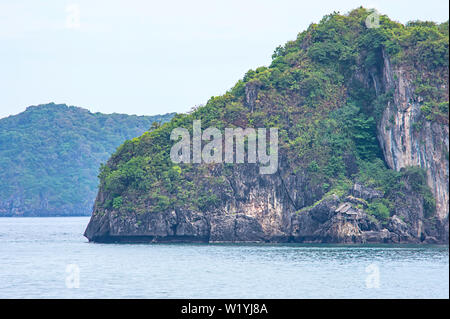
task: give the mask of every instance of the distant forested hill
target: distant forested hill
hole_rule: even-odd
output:
[[[164,123],[170,120],[175,114],[151,116],[137,116],[133,115],[92,113],[82,108],[51,103],[45,105],[29,106],[24,113],[0,119],[0,216],[43,216],[66,215],[89,215],[97,192],[98,174],[101,163],[105,162],[120,144],[126,140],[139,136],[151,128],[154,122]]]

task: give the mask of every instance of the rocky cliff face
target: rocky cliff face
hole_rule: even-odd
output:
[[[97,206],[84,235],[90,240],[100,242],[273,242],[326,243],[448,243],[448,224],[427,222],[423,223],[424,217],[421,199],[408,189],[404,189],[405,196],[399,196],[395,213],[388,223],[381,223],[367,213],[367,200],[382,197],[380,192],[358,184],[354,185],[350,195],[341,198],[336,195],[327,196],[313,206],[300,209],[311,192],[303,191],[305,184],[305,176],[301,174],[292,174],[287,167],[280,166],[281,173],[272,175],[259,175],[257,165],[248,164],[241,166],[236,166],[226,184],[215,191],[230,195],[224,197],[221,206],[207,212],[178,209],[148,214],[129,213],[124,215],[117,211],[104,211]]]
[[[449,208],[449,162],[448,158],[449,146],[449,124],[427,121],[422,122],[423,116],[421,109],[423,98],[415,92],[415,88],[412,82],[413,76],[403,67],[392,67],[388,56],[383,50],[383,73],[382,80],[384,91],[393,91],[393,100],[388,101],[378,126],[378,139],[384,155],[385,160],[389,167],[398,171],[402,168],[409,166],[419,166],[425,169],[427,173],[427,181],[432,190],[436,200],[436,208],[437,214],[440,219],[448,218]],[[417,128],[420,122],[422,127]],[[443,89],[448,90],[444,85]]]

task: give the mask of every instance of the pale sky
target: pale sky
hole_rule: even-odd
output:
[[[449,2],[444,0],[410,1],[375,0],[307,1],[291,0],[193,0],[185,1],[91,0],[55,1],[33,0],[0,0],[0,118],[23,111],[27,106],[52,102],[84,107],[94,112],[151,115],[172,112],[186,112],[194,106],[205,103],[210,97],[223,94],[250,69],[269,64],[274,48],[294,38],[311,23],[334,11],[345,13],[361,5],[367,8],[373,8],[395,20],[404,23],[411,20],[431,20],[439,23],[448,20]]]

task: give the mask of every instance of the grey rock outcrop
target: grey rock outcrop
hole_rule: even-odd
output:
[[[382,198],[383,194],[380,192],[371,188],[366,187],[363,185],[359,183],[355,183],[352,189],[352,194],[357,198],[361,198],[367,201],[376,198]]]
[[[448,241],[448,226],[443,223],[437,226],[433,223],[423,222],[423,208],[408,207],[408,215],[403,215],[405,211],[400,210],[384,224],[376,220],[365,211],[364,199],[348,196],[342,199],[335,195],[328,196],[310,207],[296,210],[295,206],[297,194],[285,192],[284,185],[290,189],[296,188],[296,182],[302,179],[292,178],[287,182],[279,175],[261,177],[256,171],[248,168],[236,171],[237,176],[246,173],[246,178],[233,179],[235,195],[230,198],[225,206],[209,212],[196,212],[184,210],[169,211],[157,213],[121,215],[115,211],[94,214],[84,235],[90,240],[98,242],[282,242],[315,243],[440,243]],[[367,188],[368,193],[375,194],[374,190]],[[254,180],[248,176],[253,176]]]
[[[385,160],[389,167],[398,171],[403,167],[412,166],[419,166],[425,169],[427,173],[427,181],[436,199],[436,209],[438,217],[442,220],[448,216],[449,210],[449,163],[448,159],[449,145],[449,129],[448,125],[436,122],[425,121],[421,130],[415,130],[413,124],[418,122],[421,116],[421,98],[415,94],[415,88],[410,79],[411,77],[403,67],[392,67],[388,55],[383,51],[384,66],[381,80],[386,91],[393,90],[393,101],[388,102],[383,112],[378,128],[378,139],[384,155]]]

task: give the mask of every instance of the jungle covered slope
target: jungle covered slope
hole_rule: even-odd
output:
[[[416,164],[393,167],[387,158],[389,154],[381,131],[394,134],[393,127],[398,124],[393,114],[383,123],[383,116],[388,108],[393,112],[401,112],[399,99],[406,89],[410,100],[406,102],[418,109],[410,129],[415,138],[422,132],[434,134],[432,128],[448,132],[448,23],[414,22],[403,25],[381,15],[379,28],[367,28],[365,21],[370,12],[360,7],[346,15],[334,13],[326,16],[317,24],[312,24],[294,40],[275,49],[270,66],[251,70],[228,92],[209,101],[189,114],[179,114],[170,122],[122,145],[100,171],[100,190],[86,235],[90,240],[105,241],[115,240],[258,241],[364,241],[372,236],[375,241],[422,241],[428,237],[441,241],[449,211],[437,211],[433,185],[433,175],[429,174],[427,161],[437,161],[448,188],[448,140],[441,140],[438,149],[424,150],[429,156]],[[173,164],[169,157],[171,145],[170,134],[175,127],[186,127],[192,133],[192,121],[201,118],[203,128],[213,126],[222,130],[226,127],[279,127],[279,168],[276,174],[266,176],[258,175],[257,164]],[[338,218],[341,212],[354,210],[358,220],[348,223]],[[404,143],[421,143],[412,138]]]
[[[51,104],[32,106],[21,114],[0,119],[0,216],[23,216],[90,215],[98,187],[98,173],[100,164],[105,162],[120,144],[126,140],[140,135],[151,128],[153,122],[165,122],[171,119],[174,114],[151,116],[134,116],[119,114],[111,114],[91,113],[86,109],[60,104]]]

